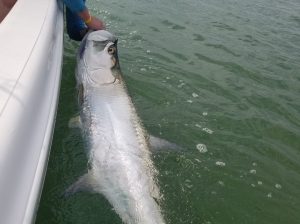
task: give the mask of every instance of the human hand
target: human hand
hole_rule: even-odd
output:
[[[91,16],[91,21],[87,24],[85,25],[87,25],[89,29],[94,30],[102,30],[106,29],[104,22],[97,18],[93,16]]]

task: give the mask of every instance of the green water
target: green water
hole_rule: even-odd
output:
[[[89,6],[95,14],[104,19],[109,29],[119,37],[119,52],[120,62],[130,94],[146,129],[152,134],[176,143],[186,149],[180,152],[157,152],[153,154],[153,159],[159,171],[159,184],[164,197],[161,207],[167,223],[178,224],[188,223],[205,224],[253,223],[266,224],[300,224],[300,4],[299,0],[224,0],[203,1],[199,0],[139,0],[116,1],[90,0]],[[81,193],[68,198],[61,197],[64,190],[81,175],[86,172],[87,163],[83,140],[79,130],[68,129],[68,120],[78,113],[74,75],[75,63],[75,56],[78,44],[69,40],[66,35],[61,92],[53,143],[48,169],[36,223],[40,224],[91,223],[117,224],[122,222],[102,195]]]

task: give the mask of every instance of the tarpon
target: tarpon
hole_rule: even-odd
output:
[[[82,43],[79,50],[77,61],[77,71],[76,76],[79,93],[79,102],[81,107],[80,118],[81,127],[88,145],[88,156],[89,166],[87,174],[79,178],[77,182],[67,189],[67,195],[77,191],[88,190],[103,194],[113,207],[124,223],[133,224],[160,224],[165,223],[161,211],[159,204],[157,202],[161,197],[156,179],[157,172],[151,159],[151,154],[149,150],[147,136],[142,126],[132,102],[127,92],[120,70],[117,48],[117,41],[116,37],[107,31],[102,30],[89,33]]]

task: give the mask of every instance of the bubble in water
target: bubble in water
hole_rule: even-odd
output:
[[[138,31],[134,31],[130,32],[130,35],[136,34],[137,32]]]
[[[253,162],[252,165],[253,166],[257,166],[257,163]]]
[[[203,224],[211,224],[211,222],[209,221],[204,221]]]
[[[196,127],[201,128],[201,125],[197,124],[195,124]]]
[[[147,50],[146,53],[151,53],[151,51],[149,50]]]
[[[192,93],[192,96],[195,98],[197,98],[199,95],[195,93]]]
[[[252,187],[254,188],[256,185],[255,184],[251,184]]]
[[[200,153],[206,153],[208,151],[206,145],[202,144],[197,144],[196,148],[197,148]]]
[[[211,129],[207,128],[203,128],[202,130],[209,134],[212,134],[213,132]]]
[[[209,172],[211,170],[207,167],[204,167],[205,170]]]
[[[201,160],[197,159],[194,160],[197,161],[199,163],[201,163]]]
[[[258,181],[257,183],[258,185],[262,185],[263,184],[262,181]]]
[[[146,71],[146,69],[145,68],[141,68],[140,71]]]
[[[185,181],[185,186],[190,189],[193,187],[192,182],[191,184],[191,180],[187,179]]]
[[[178,85],[178,88],[182,88],[185,84],[186,83],[182,83]]]
[[[281,185],[277,183],[276,185],[275,183],[275,187],[278,189],[281,189],[283,187]]]
[[[256,174],[256,170],[254,169],[253,169],[249,171],[251,174]]]
[[[218,181],[218,184],[222,186],[224,186],[224,182],[222,181]]]
[[[207,116],[209,114],[207,112],[203,112],[202,114],[203,116]]]
[[[222,167],[226,166],[226,163],[221,161],[217,161],[215,164],[218,166]]]
[[[272,198],[272,193],[270,193],[272,192],[268,193],[267,197],[270,198]]]
[[[187,100],[188,103],[193,103],[193,101],[191,100]]]

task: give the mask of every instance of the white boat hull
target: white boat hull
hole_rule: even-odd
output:
[[[62,8],[58,6],[57,1],[47,0],[32,1],[28,0],[18,0],[13,8],[0,25],[0,147],[0,223],[10,224],[33,223],[43,184],[53,132],[59,92],[63,49],[63,17]]]

